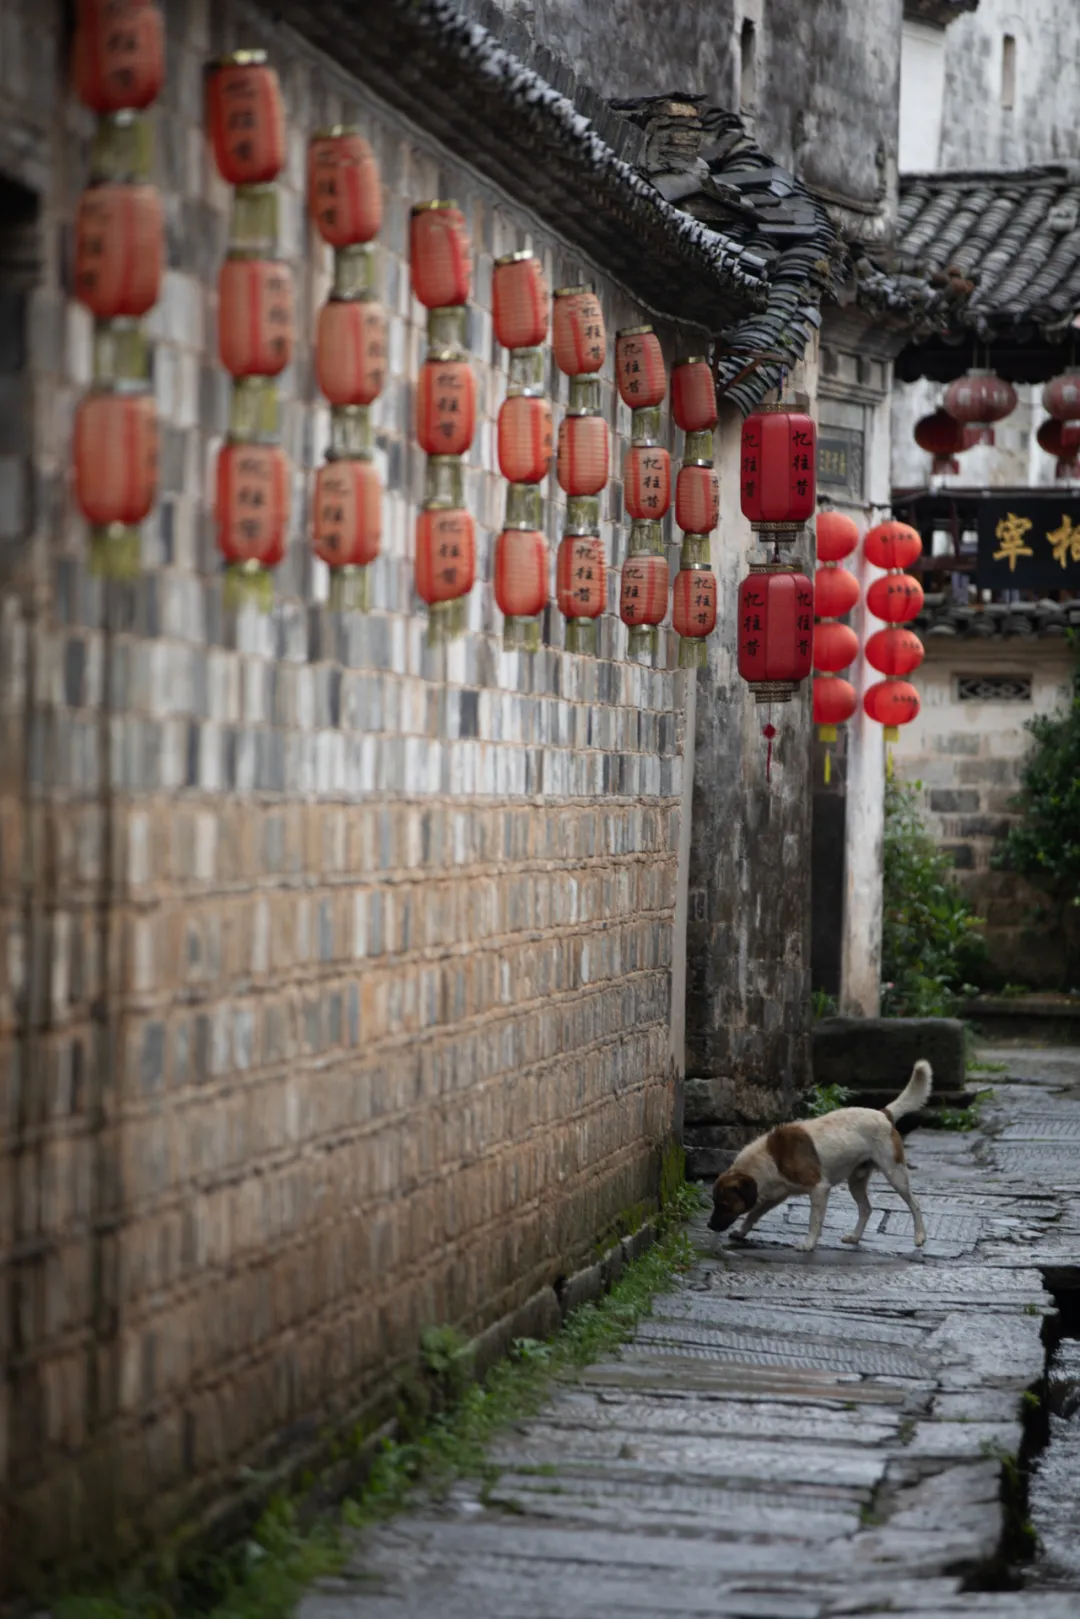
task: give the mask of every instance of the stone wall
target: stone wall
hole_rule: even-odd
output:
[[[373,1408],[428,1322],[478,1330],[574,1265],[619,1215],[651,1197],[676,1106],[682,945],[676,934],[686,697],[667,634],[657,671],[627,663],[613,579],[598,661],[567,658],[554,609],[538,657],[504,653],[490,585],[492,544],[503,509],[493,439],[505,360],[491,336],[492,258],[527,245],[543,254],[552,285],[596,279],[611,333],[643,313],[528,214],[251,9],[168,0],[168,82],[155,116],[170,265],[151,327],[163,442],[161,503],[144,528],[142,578],[105,587],[87,573],[87,541],[70,489],[72,411],[90,376],[90,323],[63,290],[70,220],[84,178],[91,119],[65,92],[65,7],[24,0],[5,9],[0,170],[37,195],[42,219],[25,333],[33,390],[33,504],[25,524],[4,536],[0,652],[0,926],[0,1346],[6,1374],[0,1399],[1,1539],[21,1577],[79,1550],[108,1561],[237,1497],[245,1474],[311,1451],[325,1422]],[[201,136],[203,62],[239,45],[268,47],[283,76],[290,135],[282,188],[282,248],[298,278],[300,350],[282,385],[285,440],[296,470],[292,527],[271,616],[224,610],[209,500],[229,393],[215,354],[216,271],[225,246],[227,198]],[[304,219],[302,189],[308,132],[343,119],[361,124],[377,149],[388,200],[382,244],[392,377],[374,415],[386,496],[384,554],[374,568],[371,614],[336,619],[306,541],[306,488],[328,438],[310,364],[312,316],[328,290],[329,256]],[[447,651],[428,651],[411,585],[412,530],[423,462],[411,440],[412,390],[424,339],[404,260],[409,203],[442,195],[463,203],[477,249],[469,334],[482,417],[466,480],[481,551],[467,637]],[[616,475],[603,510],[608,556],[618,566],[627,543]],[[617,472],[629,427],[608,364],[604,392]],[[549,536],[562,526],[552,477]]]
[[[1032,716],[1054,712],[1068,699],[1074,657],[1062,641],[1036,638],[980,639],[929,636],[926,658],[914,678],[923,704],[917,721],[903,729],[894,755],[899,779],[921,782],[921,806],[930,830],[954,862],[957,878],[984,919],[991,962],[1002,981],[1057,988],[1060,984],[1060,958],[1034,917],[1040,897],[1021,877],[991,868],[993,851],[1016,815],[1012,803],[1031,741],[1023,726]],[[1031,700],[957,700],[959,677],[1004,677],[1013,675],[1031,679]]]

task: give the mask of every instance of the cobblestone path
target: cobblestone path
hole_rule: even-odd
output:
[[[822,1244],[812,1257],[795,1251],[809,1217],[805,1200],[766,1217],[743,1250],[699,1227],[699,1262],[617,1355],[556,1388],[540,1415],[504,1436],[493,1452],[504,1472],[485,1503],[471,1483],[362,1537],[347,1575],[314,1588],[300,1607],[301,1619],[613,1619],[616,1615],[806,1619],[858,1614],[999,1616],[1007,1619],[1075,1619],[1080,1595],[1066,1591],[963,1592],[971,1573],[995,1563],[1006,1527],[1002,1458],[1020,1451],[1026,1392],[1044,1373],[1043,1317],[1054,1309],[1042,1274],[1080,1266],[1080,1053],[997,1050],[1008,1065],[976,1135],[921,1131],[907,1139],[913,1179],[929,1235],[922,1255],[912,1249],[910,1214],[877,1176],[870,1185],[875,1211],[860,1251],[840,1246],[855,1211],[844,1188],[833,1194]]]

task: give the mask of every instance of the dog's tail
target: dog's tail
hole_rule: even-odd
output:
[[[892,1123],[905,1116],[920,1111],[926,1104],[932,1092],[932,1068],[926,1060],[920,1060],[915,1063],[910,1080],[901,1095],[883,1110]]]

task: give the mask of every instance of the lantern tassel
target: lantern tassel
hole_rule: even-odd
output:
[[[886,777],[890,782],[893,778],[894,767],[893,766],[893,749],[891,745],[886,747]]]
[[[824,761],[824,781],[825,785],[829,785],[831,781],[831,750],[826,749]]]
[[[776,735],[776,729],[771,722],[771,705],[770,708],[770,722],[765,725],[762,733],[767,740],[766,781],[771,784],[771,769],[773,750],[773,742]]]

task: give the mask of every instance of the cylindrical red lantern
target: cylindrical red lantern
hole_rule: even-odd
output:
[[[907,724],[914,720],[920,711],[921,703],[916,689],[906,681],[898,679],[887,679],[871,686],[864,695],[863,702],[864,710],[870,718],[885,727],[885,740],[890,743],[898,740],[900,726]]]
[[[904,573],[893,572],[875,580],[869,587],[866,594],[867,606],[872,614],[890,624],[903,624],[916,618],[923,607],[924,595],[921,584],[913,577]]]
[[[629,630],[628,655],[635,656],[657,650],[656,626],[661,623],[667,612],[669,582],[669,570],[666,557],[659,549],[633,551],[628,555],[622,569],[620,587],[620,617]]]
[[[558,435],[557,474],[560,487],[570,496],[597,495],[607,482],[609,467],[609,441],[607,424],[598,414],[568,415],[561,422]]]
[[[836,511],[824,510],[818,512],[816,520],[816,543],[817,559],[819,563],[840,562],[857,549],[859,535],[858,526],[852,518]]]
[[[788,701],[811,671],[813,655],[813,587],[805,575],[771,564],[753,566],[749,577],[740,584],[738,630],[738,670],[760,703]]]
[[[1042,402],[1050,417],[1062,423],[1080,421],[1080,371],[1072,370],[1047,382],[1042,393]]]
[[[214,64],[208,83],[209,130],[217,167],[223,179],[233,187],[268,183],[278,177],[286,158],[284,109],[278,76],[262,50],[238,51]]]
[[[547,337],[549,320],[549,292],[541,261],[530,252],[518,252],[496,260],[492,286],[494,329],[498,342],[507,349],[534,348],[544,343]]]
[[[667,376],[660,341],[652,327],[646,325],[620,330],[616,338],[616,378],[620,396],[625,404],[634,409],[657,406],[663,401],[667,391]]]
[[[740,494],[742,511],[755,529],[778,534],[798,529],[813,513],[816,495],[816,431],[812,418],[783,406],[766,406],[749,415],[742,426]]]
[[[385,312],[380,305],[364,300],[331,300],[319,310],[316,333],[316,374],[319,388],[333,406],[370,405],[385,387],[387,364],[387,328]]]
[[[125,4],[82,4],[72,47],[73,86],[80,99],[97,114],[104,115],[128,109],[144,109],[155,100],[164,83],[164,17],[157,4],[140,4],[135,0]]]
[[[833,564],[818,569],[815,575],[815,613],[822,618],[841,618],[854,608],[859,598],[859,587],[857,579],[849,571]]]
[[[337,249],[370,242],[381,229],[383,213],[382,191],[377,163],[369,143],[356,129],[339,126],[314,134],[308,147],[308,207],[310,216],[323,239]]]
[[[568,287],[555,290],[553,309],[553,352],[560,371],[572,376],[595,373],[602,367],[606,353],[606,333],[601,303],[595,291],[588,287]]]
[[[472,444],[476,421],[476,387],[472,369],[466,360],[455,355],[429,358],[424,362],[417,385],[416,421],[418,442],[427,455],[463,455]]]
[[[498,420],[497,444],[499,465],[502,476],[512,483],[538,484],[548,475],[553,447],[552,409],[548,398],[536,394],[514,393],[507,397],[500,409]]]
[[[912,631],[897,627],[889,627],[874,633],[866,643],[865,654],[867,661],[876,671],[887,676],[906,676],[919,667],[925,655],[922,640]]]
[[[996,375],[992,370],[973,369],[949,385],[944,398],[944,410],[959,422],[971,426],[971,443],[993,445],[995,440],[992,424],[1007,417],[1016,407],[1017,397],[1014,387]]]
[[[152,508],[156,494],[158,466],[158,422],[152,394],[98,391],[87,394],[76,409],[74,431],[75,493],[83,514],[94,527],[114,525],[132,526],[141,522]]]
[[[712,430],[717,425],[718,419],[715,385],[708,361],[702,357],[693,357],[674,366],[672,374],[672,411],[677,425],[686,433]]]
[[[272,568],[282,561],[290,506],[290,472],[288,458],[280,446],[228,442],[220,452],[217,464],[216,512],[219,549],[229,567]]]
[[[707,666],[706,640],[716,627],[718,596],[717,579],[710,566],[703,563],[692,566],[682,566],[676,576],[672,596],[672,626],[680,637],[679,664],[681,668],[698,668]]]
[[[815,626],[813,638],[813,669],[828,673],[836,673],[848,667],[858,655],[859,645],[855,631],[848,626],[831,621],[819,623]]]
[[[675,499],[677,525],[687,532],[697,534],[711,533],[719,521],[720,493],[719,480],[715,469],[710,465],[683,462],[677,477]]]
[[[556,573],[557,604],[561,613],[569,620],[592,620],[602,615],[606,602],[606,582],[607,572],[603,541],[598,534],[567,535],[561,541],[557,556]]]
[[[313,536],[315,554],[332,568],[365,567],[379,555],[382,527],[382,493],[377,469],[371,462],[357,458],[329,461],[319,468],[315,480]]]
[[[659,521],[668,510],[671,494],[671,480],[670,457],[667,450],[652,444],[633,444],[627,454],[624,464],[624,506],[628,515],[635,520]]]
[[[475,581],[476,557],[475,523],[470,513],[462,508],[426,506],[420,512],[417,523],[415,578],[417,593],[429,607],[429,636],[436,640],[458,633],[465,627],[465,601]]]
[[[158,301],[163,270],[164,218],[160,195],[154,186],[141,184],[103,184],[90,187],[80,198],[75,221],[73,292],[98,320],[141,317]]]
[[[539,616],[546,606],[548,597],[548,551],[544,535],[538,531],[519,528],[506,528],[497,536],[494,563],[494,592],[497,605],[504,615],[504,647],[536,650],[539,645]]]
[[[918,420],[913,435],[918,446],[933,456],[932,475],[941,475],[959,472],[959,463],[956,456],[971,447],[973,441],[969,429],[943,409],[939,407],[934,413]]]
[[[876,525],[867,532],[864,542],[864,553],[868,561],[877,567],[887,569],[902,569],[911,565],[922,553],[922,541],[918,532],[909,525],[895,521],[889,521]]]
[[[432,202],[412,208],[410,224],[410,268],[413,291],[419,302],[429,309],[464,305],[468,300],[471,288],[471,244],[464,215],[454,202]]]
[[[291,362],[294,339],[294,304],[292,274],[288,266],[276,260],[230,255],[222,264],[219,276],[218,335],[221,364],[234,376],[276,376]]]

